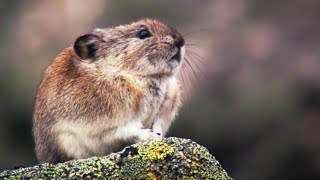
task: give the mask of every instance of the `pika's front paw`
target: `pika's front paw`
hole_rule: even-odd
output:
[[[154,132],[150,129],[141,129],[141,130],[137,138],[137,142],[143,142],[155,140],[160,140],[161,138],[161,136]]]

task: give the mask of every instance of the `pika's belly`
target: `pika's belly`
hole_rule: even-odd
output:
[[[127,136],[130,134],[139,134],[131,132],[137,130],[146,128],[144,122],[143,116],[150,117],[154,118],[154,114],[158,114],[156,112],[152,112],[152,114],[145,114],[142,116],[131,119],[124,120],[126,123],[120,125],[115,127],[107,127],[108,123],[102,123],[106,121],[110,121],[110,119],[104,119],[104,121],[100,120],[95,123],[83,123],[85,121],[81,120],[82,123],[67,121],[59,121],[55,125],[52,130],[55,138],[61,151],[70,159],[81,159],[90,157],[95,156],[101,156],[109,154],[109,153],[121,150],[125,146],[133,142],[134,137]],[[150,128],[154,120],[149,120],[151,124],[149,128]]]
[[[94,156],[104,155],[107,150],[104,143],[103,144],[101,138],[102,128],[97,129],[97,127],[93,125],[86,124],[73,122],[66,122],[68,121],[62,122],[58,123],[53,127],[53,131],[57,139],[58,144],[61,149],[69,158],[74,159],[85,158],[89,157]]]

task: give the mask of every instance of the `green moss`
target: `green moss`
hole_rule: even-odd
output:
[[[166,138],[159,141],[154,141],[146,143],[132,145],[127,147],[122,151],[118,153],[113,153],[104,157],[94,157],[87,159],[71,161],[55,165],[47,164],[42,164],[27,168],[23,168],[16,170],[8,170],[0,173],[0,179],[24,179],[33,178],[52,179],[52,178],[61,179],[122,179],[126,177],[133,179],[214,179],[231,179],[213,156],[209,153],[207,149],[190,140],[177,138]]]

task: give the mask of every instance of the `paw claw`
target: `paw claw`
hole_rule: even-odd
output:
[[[138,142],[143,142],[155,140],[159,140],[163,137],[160,136],[161,132],[160,134],[158,133],[153,132],[151,129],[141,129],[141,133],[138,136]]]

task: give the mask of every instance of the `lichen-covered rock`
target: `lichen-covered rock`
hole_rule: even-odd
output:
[[[31,167],[14,170],[8,170],[0,173],[0,179],[75,179],[213,179],[226,180],[231,179],[213,156],[209,153],[207,149],[190,140],[177,138],[166,138],[159,141],[154,141],[146,143],[132,145],[127,147],[122,151],[118,153],[113,153],[104,157],[94,157],[87,159],[71,161],[55,165],[49,164],[42,164]]]

